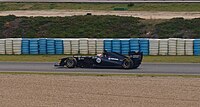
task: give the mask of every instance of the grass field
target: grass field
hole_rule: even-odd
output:
[[[17,10],[46,10],[55,9],[62,10],[71,9],[90,10],[113,10],[117,8],[125,8],[129,10],[130,11],[200,11],[200,3],[136,3],[129,5],[131,4],[111,4],[93,3],[0,3],[0,11]]]
[[[60,58],[65,57],[67,56],[65,55],[0,55],[0,61],[4,61],[6,62],[10,61],[19,62],[57,62]],[[200,63],[200,56],[144,56],[144,58],[143,62],[153,62],[170,63]]]

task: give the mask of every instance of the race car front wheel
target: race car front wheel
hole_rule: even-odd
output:
[[[122,66],[124,69],[128,69],[132,68],[133,64],[133,61],[131,59],[125,58],[122,64]]]
[[[68,68],[74,68],[75,67],[77,62],[75,58],[67,58],[65,63]]]

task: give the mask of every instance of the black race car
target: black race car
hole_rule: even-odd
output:
[[[129,52],[129,55],[127,56],[114,52],[107,52],[105,51],[101,54],[99,54],[95,56],[76,56],[68,57],[60,59],[60,62],[56,64],[55,65],[55,66],[64,67],[73,68],[77,67],[84,68],[118,68],[131,69],[135,69],[139,67],[142,61],[143,57],[143,53],[141,52]]]

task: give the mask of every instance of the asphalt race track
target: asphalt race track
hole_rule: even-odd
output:
[[[112,74],[131,74],[135,73],[150,74],[182,74],[199,75],[200,73],[200,64],[179,64],[161,63],[162,64],[156,63],[144,63],[137,69],[126,70],[122,69],[95,69],[77,68],[72,69],[64,68],[58,68],[54,67],[54,63],[42,63],[28,62],[24,63],[18,62],[0,62],[0,72],[66,72],[71,73],[69,72],[82,73],[92,73],[107,74],[105,73]]]

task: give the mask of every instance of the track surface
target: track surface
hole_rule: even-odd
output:
[[[0,72],[40,72],[68,72],[68,73],[72,72],[79,73],[77,72],[86,73],[92,73],[107,74],[105,73],[114,74],[132,74],[136,73],[153,74],[184,74],[199,75],[200,73],[200,64],[177,64],[161,63],[163,64],[155,63],[144,63],[137,69],[128,70],[118,69],[95,69],[77,68],[72,69],[64,68],[56,68],[52,65],[54,65],[54,63],[34,63],[30,62],[26,63],[12,62],[0,62]]]

